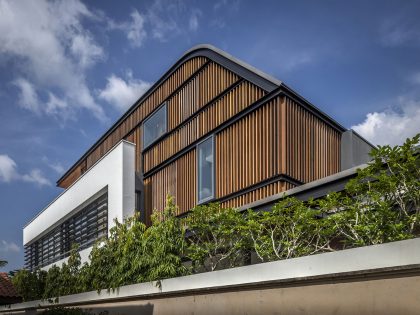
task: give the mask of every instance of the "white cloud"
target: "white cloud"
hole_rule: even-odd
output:
[[[380,31],[380,39],[381,43],[385,46],[392,47],[403,45],[410,43],[420,43],[420,31],[417,25],[417,21],[412,21],[404,15],[401,15],[385,21],[381,26]]]
[[[51,163],[53,164],[49,164],[49,167],[59,174],[63,174],[65,170],[64,166],[60,163]]]
[[[46,185],[47,186],[51,186],[51,182],[46,178],[43,176],[42,172],[38,169],[34,169],[30,171],[30,173],[22,175],[22,180],[26,182],[34,183],[40,186]]]
[[[104,89],[98,91],[99,98],[104,100],[113,106],[120,111],[124,111],[130,106],[142,95],[148,90],[151,85],[150,83],[137,79],[133,79],[131,72],[129,72],[127,81],[113,74],[107,78],[107,84]]]
[[[25,103],[25,108],[39,113],[39,108],[44,102],[36,102],[35,91],[47,95],[52,89],[71,105],[71,112],[68,108],[59,114],[64,115],[82,108],[88,110],[100,120],[107,120],[104,111],[95,101],[86,83],[85,74],[85,69],[103,57],[103,49],[95,43],[91,35],[82,25],[82,20],[95,18],[94,16],[83,3],[78,0],[68,1],[14,1],[0,0],[0,53],[12,59],[20,66],[17,70],[26,81],[18,79],[14,82],[22,90],[21,97],[26,96]],[[40,111],[48,114],[47,110]],[[30,88],[32,84],[32,95]]]
[[[285,57],[286,58],[282,58],[281,66],[282,66],[284,70],[289,71],[291,71],[303,65],[311,63],[313,61],[313,57],[310,53],[306,52],[303,52],[299,53],[295,53]]]
[[[87,67],[93,64],[97,61],[102,59],[104,55],[103,49],[98,45],[94,42],[90,34],[81,35],[77,34],[73,36],[70,47],[72,54],[78,59],[79,65],[83,68]]]
[[[27,80],[22,78],[18,78],[12,83],[15,85],[19,88],[20,92],[18,99],[18,103],[21,107],[34,112],[38,114],[40,113],[40,109],[38,97],[37,93],[34,86],[28,81]]]
[[[0,243],[0,252],[20,252],[20,248],[15,242],[11,241],[12,242],[8,242],[5,240],[1,240]]]
[[[16,168],[17,166],[15,162],[7,155],[0,155],[0,182],[9,182],[17,178],[18,174]]]
[[[392,109],[389,109],[379,112],[368,113],[365,119],[362,123],[351,127],[353,129],[375,145],[382,145],[389,144],[391,145],[402,144],[406,138],[411,137],[420,132],[420,102],[416,101],[409,101],[402,99],[401,100],[402,105]]]
[[[59,162],[52,162],[45,156],[41,158],[43,159],[42,160],[46,165],[59,174],[60,174],[64,173],[65,169],[63,165]]]
[[[198,29],[199,25],[199,18],[202,14],[201,10],[195,9],[194,9],[191,14],[189,21],[189,28],[191,31],[195,31]]]
[[[414,74],[409,78],[409,82],[410,82],[415,85],[419,85],[420,87],[420,72]]]
[[[147,35],[146,30],[145,32],[144,25],[145,19],[142,15],[141,16],[137,10],[134,10],[131,14],[132,22],[129,26],[127,31],[127,37],[131,42],[134,46],[140,46],[143,42]]]
[[[147,33],[145,27],[145,23],[146,19],[144,15],[140,14],[135,8],[130,14],[131,20],[130,22],[117,23],[111,19],[108,19],[108,28],[112,30],[120,30],[124,32],[126,36],[129,41],[134,47],[138,47],[142,46],[143,42],[147,37]]]
[[[40,186],[50,186],[51,182],[45,177],[39,169],[35,169],[31,170],[28,174],[20,174],[17,169],[17,165],[15,161],[8,156],[9,155],[0,154],[0,182],[8,183],[16,180],[20,180],[26,182],[34,183]]]

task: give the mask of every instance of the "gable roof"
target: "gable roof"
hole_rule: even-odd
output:
[[[277,96],[282,93],[291,97],[301,105],[336,129],[342,132],[346,131],[347,129],[305,99],[281,81],[240,60],[224,51],[209,44],[200,44],[186,51],[170,69],[151,87],[91,146],[57,181],[57,186],[63,180],[92,152],[129,116],[139,107],[141,103],[145,100],[174,72],[185,62],[195,57],[205,57],[217,63],[236,74],[268,92],[273,93],[273,97]]]
[[[10,278],[6,272],[0,272],[0,298],[16,298],[20,297],[16,290],[12,283]]]

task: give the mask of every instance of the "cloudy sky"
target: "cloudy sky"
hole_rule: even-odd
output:
[[[135,100],[141,96],[186,50],[199,43],[210,43],[283,81],[348,128],[353,128],[375,144],[397,144],[420,130],[420,1],[238,1],[166,1],[162,0],[142,1],[14,1],[0,0],[0,259],[7,259],[10,264],[1,270],[20,268],[23,264],[22,227],[62,190],[55,187],[55,182]]]

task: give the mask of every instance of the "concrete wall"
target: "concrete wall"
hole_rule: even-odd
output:
[[[52,202],[29,223],[24,227],[23,234],[23,241],[24,245],[39,238],[74,214],[80,210],[104,191],[108,190],[108,230],[114,225],[113,219],[117,219],[121,222],[125,217],[134,215],[135,205],[135,145],[125,141],[121,141],[101,159],[87,172]],[[85,249],[82,254],[83,257],[87,256],[91,249]]]
[[[88,292],[59,298],[59,305],[77,307],[97,312],[107,311],[109,315],[118,314],[298,314],[420,314],[420,300],[418,296],[420,288],[420,238],[415,239],[304,257],[205,273],[163,280],[160,287],[155,283],[145,283],[123,286],[117,291]],[[23,311],[27,314],[38,314],[42,309],[53,305],[46,301],[33,301],[14,305],[9,308],[0,308],[0,314],[18,314]]]
[[[279,285],[274,288],[255,288],[251,289],[239,288],[234,291],[223,291],[162,298],[140,299],[132,301],[88,305],[84,308],[95,312],[108,311],[110,315],[123,314],[127,315],[136,314],[206,314],[210,315],[219,314],[239,314],[243,315],[260,314],[277,314],[300,315],[304,314],[319,315],[361,315],[365,314],[390,315],[400,315],[420,314],[420,276],[406,276],[397,278],[381,279],[370,279],[346,280],[339,277],[332,279],[324,279],[312,284],[303,282],[299,283]]]
[[[352,130],[348,130],[342,134],[341,143],[341,169],[342,171],[362,164],[367,163],[372,159],[369,154],[374,147],[374,146],[354,131]]]

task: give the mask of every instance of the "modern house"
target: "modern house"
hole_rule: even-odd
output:
[[[337,181],[353,174],[349,169],[367,162],[372,146],[354,132],[345,128],[283,83],[240,61],[217,48],[207,45],[200,45],[188,51],[56,182],[64,191],[32,220],[23,229],[26,264],[27,268],[46,267],[67,258],[72,242],[80,244],[82,259],[86,259],[94,241],[107,234],[115,219],[120,221],[138,211],[142,220],[149,225],[152,212],[163,209],[167,194],[173,195],[179,208],[179,215],[186,215],[195,205],[211,202],[220,202],[222,206],[242,208],[252,204],[266,204],[274,201],[282,192],[299,193],[311,191],[317,187],[335,190]]]

